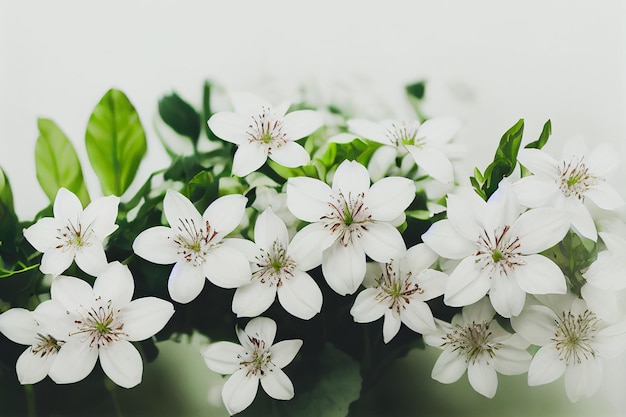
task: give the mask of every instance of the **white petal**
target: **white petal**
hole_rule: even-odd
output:
[[[484,228],[483,220],[487,207],[487,203],[476,194],[473,189],[463,188],[456,191],[456,194],[452,194],[447,197],[447,215],[448,219],[455,231],[465,238],[472,241],[476,241],[480,235]]]
[[[400,317],[391,310],[387,309],[384,315],[383,328],[383,339],[384,343],[389,343],[393,339],[400,329],[401,325],[401,321]]]
[[[626,280],[624,279],[623,272],[626,268],[626,257],[624,257],[623,252],[613,253],[606,251],[601,251],[597,258],[583,275],[587,282],[599,288],[610,290],[619,290],[626,287]]]
[[[394,144],[389,139],[388,130],[379,124],[366,119],[351,119],[347,121],[347,127],[349,131],[364,139],[369,139],[385,145],[390,145]]]
[[[580,364],[575,364],[569,365],[565,371],[565,387],[568,398],[574,403],[584,396],[589,397],[597,391],[602,381],[602,362],[596,358],[591,358],[587,360],[583,360]]]
[[[208,368],[213,371],[224,375],[236,372],[240,367],[241,358],[240,357],[246,354],[246,350],[240,345],[232,342],[222,341],[211,343],[211,344],[200,352],[201,353]]]
[[[285,134],[285,140],[292,141],[300,139],[310,135],[323,125],[323,120],[321,115],[319,112],[312,110],[298,110],[285,115],[283,119],[283,130]]]
[[[76,330],[76,326],[74,322],[76,318],[76,314],[68,314],[67,308],[57,301],[55,300],[46,300],[38,305],[32,314],[34,318],[39,324],[38,332],[50,335],[59,340],[65,340],[68,336],[68,335]]]
[[[376,298],[380,291],[378,288],[367,288],[358,294],[350,311],[350,313],[353,317],[355,322],[362,323],[368,323],[377,320],[385,314],[389,307],[389,305],[379,302]]]
[[[101,197],[91,202],[82,213],[80,220],[81,225],[91,228],[96,234],[98,238],[102,240],[115,231],[118,227],[115,223],[118,212],[118,206],[120,201],[119,197],[111,195],[106,197]]]
[[[262,387],[269,396],[275,399],[282,400],[288,400],[294,397],[294,390],[292,382],[284,372],[280,369],[274,368],[263,377],[260,380]]]
[[[564,361],[560,360],[557,349],[555,348],[554,344],[550,344],[543,347],[536,352],[530,365],[528,372],[528,382],[529,386],[535,386],[549,383],[559,378],[566,371],[566,365]]]
[[[406,309],[401,312],[401,320],[405,325],[415,332],[423,334],[432,331],[436,329],[432,313],[430,307],[424,302],[416,300],[411,300],[411,302],[406,305]]]
[[[508,318],[519,315],[524,305],[526,294],[519,286],[516,280],[512,277],[503,275],[493,277],[491,281],[491,288],[489,293],[489,297],[495,310],[502,316]]]
[[[236,113],[246,116],[251,116],[262,112],[263,108],[270,108],[274,107],[266,100],[250,92],[234,92],[230,94],[233,107]],[[280,118],[285,114],[279,114]]]
[[[332,185],[332,189],[336,191],[341,191],[346,197],[350,191],[354,195],[361,193],[367,194],[370,187],[370,179],[366,168],[356,161],[344,160],[338,167],[334,175]]]
[[[475,242],[460,235],[452,226],[449,220],[445,219],[433,223],[427,231],[422,236],[422,240],[426,245],[440,256],[451,259],[461,259],[466,257],[475,252],[477,247]]]
[[[93,289],[95,296],[101,296],[103,300],[112,300],[112,305],[117,308],[121,308],[127,305],[131,301],[134,290],[134,281],[131,272],[127,266],[116,261],[109,264],[106,270],[95,280]]]
[[[415,185],[413,181],[407,178],[395,177],[388,177],[380,180],[372,185],[365,197],[364,203],[373,219],[381,221],[391,221],[400,216],[413,200],[415,196]]]
[[[588,308],[600,318],[607,321],[612,321],[622,316],[622,308],[626,294],[624,290],[620,291],[602,289],[588,282],[581,288],[581,296],[586,301]]]
[[[99,276],[107,267],[108,263],[101,241],[94,241],[89,245],[80,247],[75,254],[75,262],[80,269],[92,276]]]
[[[346,247],[338,243],[335,243],[323,252],[322,272],[329,286],[340,295],[353,294],[362,282],[365,275],[366,264],[365,253],[361,248],[353,244]]]
[[[523,210],[513,192],[511,182],[506,178],[498,183],[498,188],[489,198],[483,214],[483,222],[485,230],[490,231],[495,230],[501,227],[513,224],[518,218],[520,214]]]
[[[520,216],[511,227],[509,231],[510,235],[516,237],[520,237],[520,250],[523,254],[538,253],[551,247],[561,241],[569,229],[570,225],[566,215],[562,211],[550,208],[535,208],[527,211]]]
[[[585,193],[585,197],[588,198],[592,201],[599,207],[606,210],[614,210],[624,205],[624,200],[620,194],[606,182],[601,181],[592,187]]]
[[[375,261],[383,263],[389,262],[393,259],[399,259],[405,255],[406,251],[406,247],[401,235],[396,228],[387,223],[381,222],[373,222],[367,224],[367,230],[364,231],[359,240],[361,246],[367,255]]]
[[[428,147],[423,147],[419,148],[411,145],[405,147],[412,156],[419,167],[423,168],[431,177],[443,183],[450,183],[454,180],[453,167],[449,159],[439,150]]]
[[[205,283],[205,273],[201,267],[196,267],[186,261],[179,261],[174,266],[169,276],[168,283],[168,288],[170,296],[176,302],[184,304],[194,300],[203,290]]]
[[[69,221],[74,225],[78,225],[83,209],[81,202],[75,194],[65,188],[60,188],[56,195],[53,207],[53,211],[55,218],[63,224],[67,221]]]
[[[272,250],[272,247],[276,241],[285,248],[289,245],[289,237],[287,229],[284,222],[275,214],[271,208],[268,208],[257,217],[254,228],[254,235],[255,243],[260,247],[268,251]]]
[[[253,263],[256,262],[256,257],[261,254],[261,249],[258,245],[251,241],[246,239],[238,238],[226,238],[221,241],[221,245],[229,247],[234,249],[242,253],[248,260],[248,261]]]
[[[535,174],[550,178],[555,178],[558,174],[558,161],[553,158],[543,151],[538,149],[523,148],[519,150],[517,158],[521,165],[522,165]]]
[[[105,373],[113,382],[122,387],[127,388],[131,388],[137,385],[141,382],[143,369],[143,363],[140,355],[136,348],[129,342],[125,340],[118,340],[120,341],[110,343],[99,349],[99,353],[100,363]]]
[[[28,347],[18,358],[16,364],[16,371],[19,382],[24,385],[27,384],[34,384],[44,379],[48,374],[50,368],[56,358],[56,354],[54,353],[43,355],[32,352],[32,347]]]
[[[212,228],[216,231],[223,237],[233,231],[240,223],[244,215],[247,202],[247,198],[239,194],[232,194],[223,196],[212,202],[203,213],[202,217],[203,223],[208,222]]]
[[[40,218],[37,222],[26,229],[24,229],[23,234],[30,244],[39,252],[45,252],[58,245],[58,238],[57,240],[59,223],[55,218]]]
[[[177,262],[181,257],[178,253],[177,245],[173,243],[173,229],[162,226],[156,226],[143,231],[135,239],[132,246],[134,252],[139,256],[153,263],[160,264],[171,264]]]
[[[306,177],[293,177],[288,179],[287,188],[287,205],[289,209],[297,218],[310,222],[318,222],[320,218],[328,213],[330,209],[328,203],[333,195],[333,192],[327,184],[317,179]]]
[[[523,257],[525,264],[515,269],[512,274],[521,289],[526,292],[532,294],[564,294],[567,290],[567,286],[564,275],[561,270],[556,264],[546,257],[538,254],[528,255]]]
[[[132,301],[122,309],[120,314],[123,318],[124,324],[124,331],[128,340],[133,341],[139,341],[147,339],[159,332],[167,323],[174,313],[173,305],[169,302],[155,297],[144,297]]]
[[[189,222],[197,227],[201,227],[202,223],[202,217],[191,201],[180,193],[169,188],[163,201],[164,213],[170,226],[174,231],[181,227],[185,227],[188,221]]]
[[[514,183],[513,188],[518,200],[523,206],[535,208],[544,206],[553,196],[560,193],[558,186],[553,178],[536,175],[532,175],[530,176],[524,177]]]
[[[82,305],[93,300],[94,298],[94,293],[92,287],[86,282],[77,278],[66,276],[58,276],[52,280],[51,289],[51,298],[61,304],[69,311],[76,311],[80,309]]]
[[[443,272],[432,270],[425,270],[414,276],[413,280],[417,282],[423,293],[415,293],[413,297],[417,300],[423,301],[427,301],[440,296],[444,293],[448,282],[449,276]]]
[[[398,152],[396,148],[391,146],[381,146],[373,152],[367,166],[368,172],[372,181],[377,181],[384,178],[387,172],[391,166],[395,166],[395,160]]]
[[[264,164],[267,159],[267,149],[263,148],[260,144],[255,142],[251,143],[243,143],[239,145],[234,155],[233,159],[232,174],[241,177],[243,177],[257,170]]]
[[[211,250],[206,257],[203,267],[207,278],[214,284],[223,288],[235,288],[248,283],[251,277],[250,264],[244,255],[240,252],[227,246],[222,245]]]
[[[568,197],[563,200],[564,206],[571,221],[572,227],[582,236],[595,241],[597,240],[597,231],[592,216],[580,200],[574,197]]]
[[[68,269],[74,259],[75,252],[73,249],[69,249],[65,247],[54,248],[47,251],[43,254],[40,266],[40,270],[45,274],[50,274],[54,277],[59,275]]]
[[[476,361],[470,361],[468,365],[468,378],[471,385],[477,392],[488,398],[493,398],[496,392],[498,383],[495,367],[482,362],[480,359]]]
[[[495,314],[495,311],[488,297],[484,297],[474,303],[466,306],[462,310],[461,315],[455,315],[452,320],[452,324],[456,324],[457,320],[463,325],[466,323],[477,322],[475,323],[484,322],[490,322],[492,327],[492,334],[495,327],[498,328],[497,323],[492,321]]]
[[[467,363],[464,358],[460,356],[454,351],[447,349],[445,349],[436,361],[432,371],[432,378],[442,383],[447,384],[455,382],[461,377],[467,368]]]
[[[210,129],[217,137],[224,140],[238,145],[248,140],[249,138],[247,133],[249,122],[249,118],[237,113],[231,112],[219,112],[212,115],[207,122]]]
[[[522,374],[528,371],[532,357],[526,350],[511,346],[507,344],[502,344],[500,348],[497,351],[495,358],[495,367],[498,372],[505,375],[515,375]]]
[[[227,410],[232,415],[241,412],[249,406],[253,401],[257,393],[259,382],[259,378],[252,376],[250,377],[246,376],[247,371],[244,369],[240,369],[232,375],[226,382],[222,390],[222,399]]]
[[[56,358],[49,371],[49,375],[52,380],[58,384],[62,384],[78,382],[88,376],[93,369],[98,358],[98,349],[90,347],[89,341],[86,341],[80,340],[71,340],[66,342],[59,351]]]
[[[540,346],[546,345],[553,338],[555,330],[555,323],[558,318],[554,312],[548,307],[541,305],[527,305],[519,316],[511,318],[511,324],[514,330],[531,343]]]
[[[586,154],[588,165],[591,169],[594,175],[603,178],[611,175],[619,167],[620,163],[619,153],[611,143],[606,142],[597,145],[590,153]]]
[[[303,341],[298,339],[291,340],[287,340],[281,341],[271,346],[270,351],[271,360],[278,368],[282,368],[286,366],[291,363],[299,351],[303,344]]]
[[[280,147],[272,150],[269,154],[269,158],[281,165],[292,168],[299,167],[308,164],[310,161],[310,157],[307,151],[299,144],[295,142],[287,142]]]
[[[36,340],[35,337],[39,330],[39,327],[30,311],[22,308],[11,308],[0,315],[0,332],[4,334],[7,338],[16,343],[24,345],[30,345],[34,344]]]
[[[290,279],[283,280],[282,284],[277,291],[278,298],[280,303],[287,312],[301,319],[308,320],[321,311],[323,298],[320,288],[310,275],[297,269],[293,271],[293,275]]]
[[[444,296],[444,303],[450,306],[463,306],[472,304],[481,299],[489,290],[491,285],[491,281],[487,273],[482,270],[476,263],[473,257],[466,257],[461,262],[450,275]]]
[[[416,275],[430,267],[437,261],[438,257],[437,253],[436,253],[424,243],[420,243],[408,249],[405,256],[401,261],[402,269],[407,271],[411,271],[412,274]]]
[[[232,306],[232,311],[239,317],[255,317],[266,311],[272,304],[276,297],[276,286],[269,283],[270,282],[263,283],[258,279],[254,278],[250,283],[237,288],[233,297]]]
[[[457,133],[461,127],[461,123],[458,119],[451,117],[436,117],[438,118],[427,119],[419,128],[417,138],[425,138],[429,144],[431,143],[442,144],[450,141]]]
[[[296,233],[288,247],[287,253],[297,264],[299,269],[307,271],[316,267],[322,263],[322,252],[326,249],[335,241],[335,237],[320,223],[313,223],[306,226]]]
[[[276,333],[277,327],[275,321],[269,318],[263,317],[257,317],[250,320],[244,329],[244,330],[247,335],[255,337],[266,342],[266,346],[272,346]]]

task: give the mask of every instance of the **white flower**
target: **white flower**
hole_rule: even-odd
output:
[[[585,302],[570,295],[558,297],[552,297],[551,308],[544,305],[527,305],[520,316],[511,319],[512,326],[518,333],[531,343],[541,347],[534,355],[528,371],[528,385],[535,386],[550,383],[565,373],[565,384],[567,395],[572,402],[578,401],[583,396],[592,396],[601,384],[604,364],[604,360],[618,357],[626,350],[626,325],[624,321],[610,325],[599,318],[588,309]]]
[[[459,121],[453,118],[434,118],[426,121],[422,124],[418,121],[405,121],[385,120],[379,124],[363,119],[352,119],[347,122],[349,131],[364,138],[386,145],[376,150],[371,159],[375,162],[370,168],[371,178],[382,178],[387,168],[394,164],[396,156],[402,156],[408,152],[419,166],[432,177],[441,182],[448,183],[453,181],[453,167],[447,154],[458,152],[458,147],[447,143],[454,137],[460,127]]]
[[[609,143],[599,144],[590,154],[583,140],[576,137],[567,143],[561,160],[556,160],[543,151],[536,149],[520,149],[518,156],[519,162],[536,175],[521,178],[514,186],[521,204],[531,207],[551,206],[564,209],[574,229],[581,235],[595,241],[597,237],[596,227],[592,218],[584,203],[589,199],[602,209],[613,210],[623,205],[625,200],[606,182],[606,178],[617,169],[619,162],[619,154]]]
[[[47,376],[51,366],[55,359],[58,351],[65,341],[54,339],[35,319],[33,312],[27,310],[22,308],[13,308],[0,315],[0,330],[6,337],[15,342],[21,344],[29,346],[19,357],[16,364],[16,371],[18,379],[21,384],[33,384],[39,382]]]
[[[299,110],[286,114],[290,103],[284,103],[275,107],[260,98],[248,93],[241,93],[232,95],[232,101],[235,112],[219,112],[212,115],[208,122],[209,127],[217,137],[237,145],[238,148],[234,155],[232,173],[238,176],[245,176],[261,167],[268,158],[286,167],[296,167],[304,165],[310,161],[310,157],[304,148],[295,141],[309,135],[322,126],[322,116],[314,110]]]
[[[409,249],[404,257],[384,265],[375,264],[383,268],[376,268],[373,285],[359,293],[350,312],[356,322],[365,323],[374,321],[384,316],[383,331],[384,342],[388,343],[398,332],[402,322],[414,332],[423,333],[435,330],[435,324],[431,310],[426,301],[442,295],[447,281],[447,275],[438,271],[428,269],[439,257],[424,244],[419,244]]]
[[[310,247],[310,252],[323,251],[322,264],[322,272],[330,287],[336,292],[342,295],[354,293],[364,279],[366,265],[365,254],[375,261],[385,263],[403,256],[407,249],[401,235],[394,225],[400,225],[404,220],[404,211],[415,197],[415,186],[412,180],[398,177],[390,177],[379,180],[370,187],[370,180],[366,168],[357,162],[346,160],[340,164],[335,173],[331,187],[319,180],[306,177],[290,177],[287,184],[287,203],[290,210],[296,217],[312,223],[301,230],[302,238]]]
[[[424,341],[429,345],[441,348],[443,351],[436,362],[432,372],[433,379],[446,384],[456,382],[463,374],[467,370],[469,381],[474,390],[490,399],[495,395],[498,383],[497,374],[512,375],[522,374],[527,371],[531,358],[530,354],[526,350],[529,344],[516,334],[511,334],[502,328],[494,318],[495,312],[486,297],[477,303],[464,307],[461,314],[457,314],[453,319],[451,324],[437,320],[438,331],[424,335]]]
[[[151,262],[159,264],[175,264],[169,277],[168,287],[171,298],[180,303],[188,303],[197,297],[204,287],[205,277],[215,285],[225,288],[235,288],[248,282],[251,274],[248,262],[244,255],[234,248],[222,244],[225,237],[237,227],[243,218],[247,198],[237,194],[223,196],[211,203],[202,215],[188,199],[176,191],[168,190],[163,202],[164,213],[170,227],[156,226],[139,233],[133,244],[133,249],[136,254]]]
[[[318,266],[321,262],[321,256],[306,251],[307,245],[303,246],[303,241],[297,233],[290,244],[286,226],[274,213],[270,207],[257,217],[254,229],[254,236],[256,244],[242,239],[232,240],[231,244],[238,241],[238,247],[247,255],[252,267],[252,277],[250,282],[237,288],[233,300],[233,310],[239,317],[244,316],[250,317],[257,316],[268,309],[277,296],[280,303],[286,311],[295,316],[307,320],[320,312],[322,304],[322,294],[317,284],[306,271]]]
[[[146,297],[131,301],[134,290],[134,280],[128,267],[117,262],[113,262],[96,278],[93,287],[81,279],[62,275],[53,279],[51,287],[51,300],[41,304],[34,314],[36,319],[57,340],[64,340],[49,371],[50,378],[58,384],[72,383],[82,380],[92,371],[98,358],[105,373],[115,383],[127,389],[141,383],[143,367],[141,356],[131,342],[144,340],[153,336],[164,327],[174,312],[172,303],[153,297]]]
[[[464,306],[476,302],[489,292],[489,297],[496,311],[505,318],[519,314],[523,307],[526,294],[566,293],[566,282],[563,274],[557,265],[546,257],[538,253],[560,242],[569,228],[569,223],[558,210],[551,208],[540,208],[526,211],[520,215],[521,209],[516,200],[508,181],[502,181],[498,190],[485,202],[471,189],[462,189],[456,194],[449,195],[447,201],[447,219],[434,223],[421,239],[442,257],[462,260],[451,274],[444,295],[444,302],[451,306]]]
[[[65,188],[61,188],[57,193],[53,207],[54,218],[42,218],[23,232],[25,237],[34,248],[43,254],[40,269],[44,274],[49,274],[56,276],[68,269],[74,259],[79,268],[94,277],[107,267],[107,261],[103,246],[103,240],[117,229],[116,221],[119,198],[115,196],[101,197],[91,202],[84,210],[77,196]]]
[[[281,400],[288,400],[294,397],[294,390],[292,382],[282,369],[292,361],[302,345],[302,339],[286,340],[273,344],[276,332],[276,323],[271,319],[263,317],[258,317],[249,321],[244,330],[236,329],[240,345],[230,342],[222,341],[211,344],[201,352],[207,365],[212,371],[224,374],[232,374],[226,382],[222,391],[222,397],[224,404],[231,415],[240,412],[249,406],[255,398],[259,383],[270,397]]]
[[[279,192],[272,187],[260,186],[255,189],[256,198],[252,206],[260,212],[261,212],[270,207],[276,215],[284,222],[288,229],[290,236],[293,236],[300,221],[290,212],[287,206],[287,195],[283,192]]]

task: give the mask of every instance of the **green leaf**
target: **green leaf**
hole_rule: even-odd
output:
[[[496,191],[501,180],[506,177],[512,174],[517,163],[517,156],[522,139],[524,124],[524,120],[520,119],[517,123],[508,130],[502,137],[495,154],[493,162],[486,168],[483,175],[484,179],[484,183],[482,183],[482,191],[478,193],[483,195],[486,200]]]
[[[208,126],[207,120],[213,115],[211,104],[211,95],[212,85],[209,81],[205,81],[203,88],[202,113],[202,121],[201,123],[205,131],[206,136],[211,140],[222,141],[215,136]]]
[[[544,125],[542,131],[538,140],[537,140],[526,145],[525,148],[530,148],[541,149],[547,142],[552,132],[551,131],[551,120],[548,120]]]
[[[120,196],[126,191],[134,179],[139,165],[147,149],[146,137],[137,112],[124,93],[116,89],[112,89],[107,92],[96,106],[88,122],[85,141],[88,155],[92,166],[100,181],[102,190],[105,195],[113,194]]]
[[[320,378],[313,387],[305,391],[298,392],[292,400],[278,404],[282,416],[312,417],[343,417],[347,415],[351,403],[359,398],[362,381],[358,364],[348,355],[328,344],[320,354],[319,371]]]
[[[60,187],[64,187],[77,195],[84,207],[89,203],[89,195],[86,187],[80,162],[74,148],[68,138],[52,120],[39,118],[38,122],[39,136],[36,143],[35,153],[36,175],[39,183],[51,202],[53,202]]]
[[[197,209],[202,213],[209,205],[211,203],[217,199],[219,195],[219,184],[215,179],[211,172],[207,171],[201,171],[188,183],[188,191],[189,199],[194,202]]]
[[[199,115],[192,106],[179,97],[175,92],[170,95],[163,97],[158,103],[158,108],[159,114],[163,121],[177,133],[190,139],[195,147],[198,141],[201,129],[201,121]]]
[[[421,81],[408,85],[405,87],[406,93],[410,96],[415,98],[419,100],[422,100],[425,94],[425,81]]]
[[[0,167],[0,201],[7,207],[11,210],[14,210],[14,206],[12,190],[10,184],[9,180],[4,171]]]

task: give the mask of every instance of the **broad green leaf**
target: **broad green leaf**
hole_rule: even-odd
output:
[[[517,156],[522,139],[524,124],[524,120],[520,119],[517,123],[508,130],[502,137],[495,154],[493,162],[484,170],[484,182],[482,185],[482,190],[486,199],[487,199],[496,191],[501,180],[506,177],[512,174],[517,163]]]
[[[189,199],[194,202],[197,209],[201,212],[203,212],[209,204],[218,198],[219,188],[218,183],[210,171],[200,171],[188,184],[188,191]]]
[[[540,149],[544,147],[547,142],[551,134],[551,120],[548,120],[544,125],[541,133],[539,138],[537,140],[526,145],[525,148],[533,148]]]
[[[9,180],[4,171],[0,167],[0,201],[11,210],[14,210],[13,196],[12,191]]]
[[[405,89],[406,93],[410,96],[415,98],[419,100],[423,99],[423,98],[425,94],[425,83],[424,81],[420,81],[406,86]]]
[[[92,166],[100,181],[101,187],[104,194],[121,196],[131,184],[136,174],[139,165],[147,149],[146,137],[137,112],[123,92],[112,88],[107,92],[96,106],[89,120],[85,138],[87,152]]]
[[[164,97],[158,102],[158,108],[159,114],[163,121],[177,133],[190,139],[195,147],[198,141],[201,129],[201,122],[200,117],[193,107],[186,102],[175,93]]]
[[[52,120],[41,118],[38,121],[39,136],[36,143],[35,153],[36,175],[39,183],[51,202],[53,202],[60,187],[64,187],[77,195],[84,207],[90,202],[89,195],[86,187],[80,162],[74,148],[68,138]]]

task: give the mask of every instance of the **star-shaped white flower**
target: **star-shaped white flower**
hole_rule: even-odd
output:
[[[495,312],[486,297],[476,303],[463,308],[462,313],[454,316],[451,324],[437,320],[438,330],[424,335],[424,340],[428,345],[444,349],[435,364],[432,373],[433,379],[446,384],[455,382],[467,371],[469,382],[473,389],[486,397],[491,398],[496,394],[498,382],[497,374],[512,375],[522,374],[527,371],[531,358],[530,354],[525,350],[530,344],[516,334],[512,334],[503,329],[494,318]]]
[[[250,93],[232,94],[232,102],[235,112],[219,112],[212,115],[208,122],[209,127],[217,137],[238,145],[233,161],[232,174],[239,176],[245,176],[261,167],[268,158],[286,167],[296,167],[304,165],[310,161],[310,157],[304,148],[295,141],[309,135],[322,126],[322,116],[314,110],[299,110],[287,114],[290,103],[284,103],[278,106],[273,106],[264,100]]]
[[[48,375],[58,384],[73,383],[84,379],[93,369],[98,358],[104,371],[111,380],[122,387],[131,388],[141,382],[143,367],[141,356],[131,342],[144,340],[153,336],[164,327],[174,312],[171,302],[152,297],[139,298],[131,301],[134,290],[134,280],[128,267],[117,262],[112,262],[96,279],[92,288],[88,283],[80,279],[62,275],[53,279],[51,287],[51,300],[42,303],[36,311],[35,319],[56,339],[65,341],[60,347]]]
[[[287,184],[287,204],[291,212],[300,219],[312,223],[301,230],[303,241],[310,246],[308,252],[322,251],[322,272],[330,287],[336,292],[342,295],[354,293],[364,279],[366,267],[366,254],[375,261],[385,263],[401,258],[406,251],[406,246],[399,231],[394,227],[404,222],[404,211],[415,197],[415,186],[412,180],[399,177],[389,177],[379,180],[370,187],[370,179],[366,168],[357,162],[346,160],[339,165],[333,177],[332,188],[322,181],[307,177],[290,177]]]
[[[460,128],[460,124],[457,119],[444,117],[426,120],[422,125],[418,120],[408,121],[387,120],[377,123],[364,119],[352,119],[347,122],[349,131],[361,137],[386,145],[376,150],[371,159],[375,162],[368,168],[373,178],[382,178],[386,170],[395,163],[395,157],[404,155],[408,152],[413,158],[416,164],[436,180],[446,183],[453,182],[453,167],[449,157],[460,152],[459,145],[448,144]]]
[[[115,196],[101,197],[91,202],[84,210],[77,196],[65,188],[61,188],[57,193],[53,207],[54,217],[43,218],[23,231],[25,237],[34,248],[43,254],[40,267],[41,272],[55,276],[59,275],[69,268],[74,260],[79,268],[88,274],[96,276],[108,265],[103,245],[104,239],[117,229],[116,221],[119,198]]]
[[[534,355],[528,371],[528,385],[535,386],[550,383],[564,374],[567,396],[574,403],[582,397],[593,395],[601,385],[603,370],[606,359],[616,358],[626,351],[626,321],[610,324],[600,319],[587,308],[586,302],[569,294],[562,296],[553,296],[547,301],[550,306],[535,304],[527,305],[519,316],[510,319],[514,330],[531,343],[541,347]]]
[[[250,405],[255,398],[259,383],[270,397],[281,400],[288,400],[294,397],[294,390],[292,382],[282,369],[292,361],[302,346],[302,340],[296,339],[273,343],[276,333],[276,323],[271,319],[263,317],[258,317],[249,321],[244,330],[237,328],[237,334],[240,344],[224,341],[213,343],[201,352],[208,368],[221,374],[232,374],[225,383],[222,392],[222,397],[224,404],[231,415],[241,412]]]
[[[447,201],[447,219],[435,222],[422,237],[423,241],[441,257],[462,260],[451,273],[444,295],[444,302],[451,306],[462,306],[474,303],[488,293],[495,310],[505,318],[519,314],[523,307],[526,293],[537,294],[566,293],[566,283],[563,273],[555,263],[539,253],[560,242],[569,229],[569,223],[559,210],[551,208],[539,208],[526,211],[520,215],[523,210],[516,201],[509,182],[504,180],[497,191],[485,202],[471,189],[461,189],[455,194],[449,195]]]
[[[375,264],[373,268],[367,269],[373,273],[366,275],[365,285],[367,288],[359,293],[350,312],[356,322],[365,323],[374,321],[384,316],[383,331],[383,339],[386,344],[393,339],[400,329],[401,323],[418,333],[424,333],[435,330],[435,324],[431,310],[426,302],[443,294],[447,279],[447,275],[442,272],[428,269],[439,257],[424,244],[419,244],[409,249],[404,257],[386,264]]]
[[[189,199],[178,192],[169,189],[163,201],[164,213],[170,227],[155,226],[140,233],[133,243],[133,249],[136,254],[151,262],[164,265],[175,263],[168,280],[169,293],[172,299],[180,303],[188,303],[197,297],[204,287],[206,278],[219,287],[234,288],[249,282],[251,273],[248,261],[242,253],[227,245],[223,245],[224,238],[237,227],[243,218],[247,198],[237,194],[223,196],[211,203],[201,216]]]
[[[521,149],[518,154],[518,161],[535,175],[521,178],[514,186],[521,204],[528,207],[550,206],[563,209],[575,230],[581,235],[595,241],[597,237],[597,231],[592,217],[585,205],[586,200],[590,200],[602,209],[613,210],[623,205],[625,200],[605,181],[619,166],[619,153],[608,143],[598,145],[590,153],[582,138],[576,138],[569,141],[564,148],[563,157],[558,161],[542,150],[534,149]]]
[[[321,254],[306,252],[307,246],[297,233],[290,244],[286,225],[269,207],[256,218],[254,230],[255,243],[241,239],[231,239],[231,244],[238,243],[237,247],[246,254],[251,263],[252,275],[250,282],[237,288],[233,300],[232,309],[240,317],[251,317],[258,316],[269,308],[277,296],[281,305],[292,315],[307,320],[320,312],[322,304],[322,293],[316,282],[306,271],[321,264]]]
[[[51,336],[46,329],[39,325],[35,318],[38,311],[45,309],[45,302],[39,305],[34,313],[22,308],[13,308],[0,315],[0,331],[8,338],[14,342],[29,346],[19,357],[16,363],[16,373],[21,384],[33,384],[42,380],[47,376],[60,348],[64,344],[64,340],[58,340]]]

